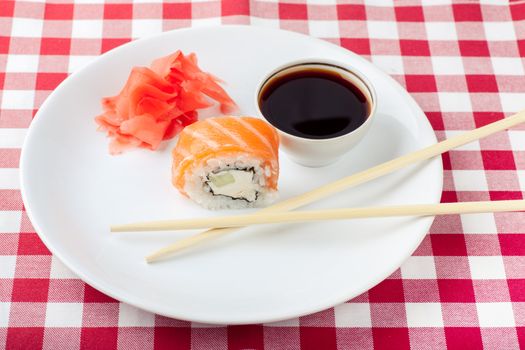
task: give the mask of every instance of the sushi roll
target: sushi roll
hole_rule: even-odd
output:
[[[180,135],[176,146],[173,150],[172,183],[181,193],[207,209],[214,209],[258,207],[264,206],[274,200],[276,196],[279,172],[278,153],[279,139],[275,129],[263,120],[251,117],[220,116],[199,121],[184,128]]]

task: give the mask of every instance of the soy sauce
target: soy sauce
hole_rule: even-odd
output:
[[[304,67],[304,69],[295,70],[270,79],[263,88],[259,95],[259,105],[262,113],[269,122],[282,131],[300,137],[314,139],[323,139],[337,137],[348,133],[356,129],[365,122],[370,111],[369,103],[363,92],[349,80],[336,71],[315,67]]]

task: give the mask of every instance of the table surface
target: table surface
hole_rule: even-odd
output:
[[[287,29],[319,37],[351,50],[374,62],[406,88],[424,110],[440,140],[502,118],[525,107],[525,2],[455,1],[434,0],[423,6],[416,0],[377,0],[365,5],[357,1],[316,0],[310,1],[242,0],[163,3],[159,1],[143,0],[133,3],[120,1],[80,0],[75,1],[1,1],[0,6],[0,348],[19,349],[116,349],[213,349],[333,349],[405,349],[466,348],[511,349],[525,346],[525,213],[450,215],[437,218],[422,244],[397,272],[363,295],[323,312],[272,324],[222,327],[210,326],[171,319],[146,312],[109,298],[81,281],[47,250],[36,234],[24,210],[18,183],[20,148],[35,112],[52,90],[71,73],[100,54],[129,41],[150,34],[183,27],[219,24],[242,24]],[[445,174],[442,202],[477,200],[522,199],[525,188],[525,130],[523,126],[462,147],[443,155]]]

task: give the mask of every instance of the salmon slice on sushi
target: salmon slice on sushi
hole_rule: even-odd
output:
[[[278,154],[279,140],[276,130],[265,121],[251,117],[222,116],[202,120],[188,126],[181,132],[176,146],[173,150],[172,183],[181,193],[207,209],[233,209],[265,206],[276,198],[279,169]]]

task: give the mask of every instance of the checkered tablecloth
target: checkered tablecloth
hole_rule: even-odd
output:
[[[422,107],[440,140],[504,117],[525,107],[525,3],[493,0],[452,2],[444,0],[430,0],[423,6],[416,0],[375,0],[364,6],[360,1],[241,0],[162,3],[158,0],[140,0],[135,3],[97,0],[1,1],[0,11],[0,348],[17,349],[190,349],[371,349],[480,349],[514,349],[525,346],[525,213],[439,216],[421,245],[396,273],[363,295],[323,312],[274,324],[216,327],[170,319],[140,310],[105,296],[77,278],[44,247],[28,219],[20,196],[18,174],[20,149],[33,115],[48,95],[66,76],[102,53],[131,40],[162,31],[191,26],[236,23],[293,30],[325,39],[355,52],[372,61],[402,84]],[[521,199],[525,188],[525,126],[465,146],[444,155],[445,180],[442,201]]]

